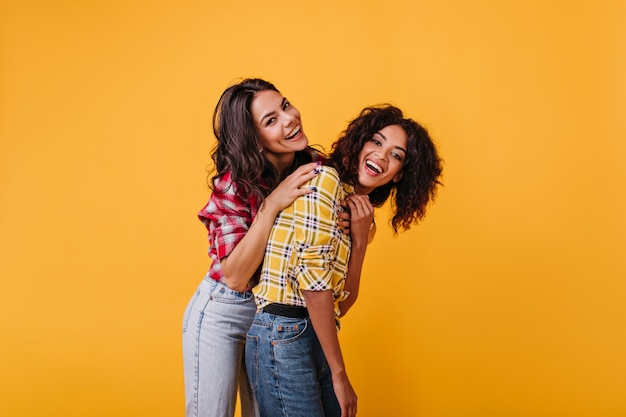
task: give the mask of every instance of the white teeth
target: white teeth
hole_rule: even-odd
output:
[[[368,160],[366,160],[366,165],[370,168],[378,173],[382,173],[382,168],[377,164],[372,161]]]
[[[299,126],[286,137],[287,140],[291,139],[299,134],[301,129],[300,128]]]

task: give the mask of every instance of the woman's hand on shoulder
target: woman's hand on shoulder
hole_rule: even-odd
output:
[[[311,193],[315,189],[308,187],[300,187],[304,184],[316,176],[319,172],[319,167],[322,162],[312,162],[299,167],[282,181],[266,198],[265,203],[271,207],[277,213],[284,209],[293,203],[296,198]]]

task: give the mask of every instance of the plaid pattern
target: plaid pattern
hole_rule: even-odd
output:
[[[208,254],[212,261],[208,274],[212,279],[223,282],[223,276],[220,260],[229,255],[239,242],[243,239],[259,209],[260,201],[245,190],[233,182],[231,172],[229,171],[216,180],[213,193],[212,193],[206,206],[198,213],[198,217],[207,228],[209,244]],[[311,148],[307,148],[312,160],[322,162],[326,159],[324,155]],[[251,286],[258,281],[259,269],[251,279]]]
[[[301,290],[320,291],[333,290],[335,302],[335,315],[339,315],[338,303],[346,298],[348,294],[343,291],[350,252],[350,239],[338,226],[337,212],[339,207],[339,201],[353,192],[352,186],[342,184],[336,171],[332,168],[322,166],[319,174],[304,186],[315,186],[317,190],[299,198],[290,206],[281,212],[275,221],[267,246],[259,284],[253,289],[258,307],[263,307],[270,303],[280,303],[292,305],[306,306]]]
[[[207,228],[209,244],[208,254],[212,261],[208,274],[213,280],[223,281],[223,274],[220,259],[228,256],[245,235],[258,211],[259,205],[258,199],[233,183],[231,173],[227,172],[215,182],[215,186],[208,203],[198,214],[199,218]],[[256,281],[258,276],[251,277]]]

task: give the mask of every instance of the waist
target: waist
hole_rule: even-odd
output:
[[[276,303],[272,303],[262,308],[261,311],[267,313],[290,318],[306,318],[309,316],[308,311],[306,307]]]

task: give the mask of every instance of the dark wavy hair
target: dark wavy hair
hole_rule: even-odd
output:
[[[357,117],[349,123],[346,129],[332,146],[328,164],[334,167],[339,173],[341,180],[352,185],[358,184],[359,157],[365,143],[371,139],[374,134],[389,125],[398,125],[407,133],[407,154],[401,170],[401,179],[397,182],[392,181],[373,190],[369,195],[372,206],[381,207],[391,196],[392,215],[391,224],[396,234],[400,230],[408,230],[412,224],[416,224],[425,217],[427,205],[435,199],[437,188],[442,184],[439,179],[442,173],[442,161],[438,155],[436,148],[426,129],[412,119],[405,118],[401,110],[393,105],[383,104],[363,109]]]
[[[210,188],[214,191],[216,180],[230,170],[233,182],[244,188],[246,192],[256,195],[262,201],[278,184],[283,178],[297,167],[312,160],[310,148],[297,152],[291,167],[282,176],[266,158],[261,150],[262,142],[256,128],[251,110],[251,104],[257,92],[268,90],[279,91],[272,83],[258,78],[249,78],[227,88],[222,94],[213,113],[213,130],[217,143],[212,150],[211,155],[214,165],[214,170],[209,170],[207,181]]]

